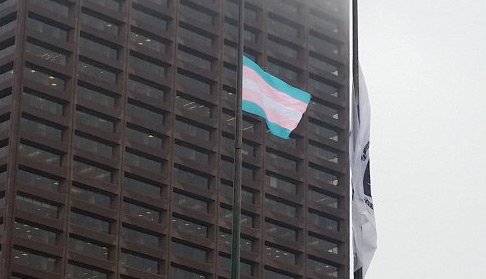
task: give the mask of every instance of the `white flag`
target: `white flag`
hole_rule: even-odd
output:
[[[362,268],[362,276],[364,277],[372,260],[375,251],[377,247],[377,237],[373,203],[371,194],[370,173],[369,143],[370,137],[370,106],[365,81],[360,68],[359,71],[359,100],[353,102],[353,119],[352,138],[349,140],[354,143],[354,147],[350,148],[350,152],[352,179],[352,188],[353,192],[352,201],[352,222],[355,271]]]

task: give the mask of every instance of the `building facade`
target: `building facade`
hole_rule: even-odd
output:
[[[231,232],[234,122],[234,97],[236,77],[237,0],[0,0],[0,278],[78,278],[82,279],[151,278],[229,278]],[[349,278],[349,180],[347,146],[349,78],[348,0],[245,0],[245,54],[268,71],[295,86],[311,92],[313,99],[299,126],[288,141],[271,136],[260,118],[245,113],[243,123],[243,169],[241,265],[242,278]]]

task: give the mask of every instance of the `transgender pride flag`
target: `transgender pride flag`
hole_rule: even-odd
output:
[[[261,69],[257,64],[250,59],[244,56],[243,61],[242,108],[245,111],[263,117],[266,121],[269,131],[274,135],[286,139],[288,139],[292,130],[296,128],[311,99],[311,95],[306,92],[291,86]]]

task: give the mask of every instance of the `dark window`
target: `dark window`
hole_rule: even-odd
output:
[[[0,10],[6,9],[8,7],[16,5],[19,2],[16,0],[4,0],[4,1],[0,3]]]
[[[218,258],[218,264],[224,268],[230,271],[231,271],[231,259],[230,255],[220,254]],[[250,276],[254,275],[253,272],[253,266],[252,264],[245,261],[240,261],[240,274],[244,275],[248,275]]]
[[[300,72],[297,70],[278,62],[274,61],[268,61],[269,72],[273,73],[273,74],[279,78],[290,81],[295,82],[299,80]]]
[[[132,103],[130,99],[129,102],[126,107],[126,111],[128,116],[130,117],[137,118],[143,120],[143,123],[147,122],[147,119],[150,119],[150,123],[152,123],[152,125],[164,125],[165,116],[164,112],[147,106],[142,103]]]
[[[213,15],[209,13],[211,12],[205,10],[200,7],[194,6],[189,6],[189,3],[186,4],[185,2],[181,3],[178,10],[182,19],[186,21],[190,21],[190,19],[195,19],[200,22],[211,25],[213,24]]]
[[[195,196],[189,196],[181,193],[175,192],[173,193],[172,194],[172,200],[175,205],[193,210],[195,211],[207,213],[209,212],[209,201],[194,197]]]
[[[78,68],[80,72],[99,80],[106,82],[112,83],[116,83],[117,81],[118,76],[118,72],[103,66],[97,63],[91,62],[79,61]]]
[[[46,228],[33,223],[21,221],[14,221],[14,233],[16,237],[19,237],[48,244],[55,245],[57,241],[57,236],[58,234],[50,229],[46,229]]]
[[[273,260],[289,264],[296,264],[297,257],[296,253],[292,252],[288,250],[266,245],[265,250],[267,257]]]
[[[337,43],[329,41],[328,39],[323,38],[323,36],[318,35],[315,33],[311,32],[308,37],[308,39],[309,49],[320,53],[324,52],[331,53],[335,55],[339,55],[340,53],[340,47]]]
[[[60,186],[61,180],[57,178],[49,177],[45,174],[41,175],[41,174],[22,169],[18,169],[16,176],[17,181],[28,185],[38,187],[52,191],[58,191]]]
[[[172,252],[175,256],[187,258],[198,262],[203,262],[203,263],[207,262],[207,257],[208,251],[191,245],[172,241]]]
[[[132,26],[132,32],[130,32],[130,40],[135,44],[142,47],[147,48],[158,53],[166,53],[169,47],[170,43],[156,37],[145,32],[137,30],[134,31],[134,29]]]
[[[200,237],[208,237],[208,226],[188,220],[184,218],[173,216],[171,220],[172,221],[172,225],[177,231],[193,235]]]
[[[94,3],[112,10],[117,11],[121,11],[122,3],[120,2],[124,0],[84,0],[86,1]]]
[[[35,147],[27,144],[23,143],[19,144],[18,150],[21,156],[48,164],[52,165],[56,165],[60,166],[62,162],[62,154],[48,150],[39,147]]]
[[[169,66],[166,64],[149,57],[131,51],[128,60],[129,66],[136,71],[148,72],[150,75],[154,75],[158,77],[163,78],[167,76]]]
[[[101,16],[91,12],[89,14],[84,11],[80,14],[80,19],[81,23],[85,25],[103,32],[105,32],[111,35],[118,35],[119,31],[119,25],[113,21],[111,20],[106,19]]]
[[[294,24],[280,19],[269,17],[267,19],[267,27],[269,32],[286,38],[289,40],[298,40],[301,28],[298,26]]]
[[[48,20],[32,14],[29,15],[26,26],[31,30],[33,30],[49,38],[56,40],[60,40],[66,42],[68,41],[68,35],[69,33],[66,28],[62,28],[52,22]]]
[[[198,148],[198,147],[187,144],[181,142],[177,142],[174,146],[174,155],[182,158],[196,162],[200,164],[205,164],[205,165],[210,163],[211,152],[203,149]]]
[[[327,16],[323,13],[318,12],[316,9],[311,9],[310,12],[311,21],[314,22],[313,26],[318,27],[318,31],[324,31],[330,33],[334,33],[336,34],[341,33],[339,23]]]
[[[64,104],[52,100],[45,97],[42,97],[33,92],[24,92],[22,93],[22,97],[21,99],[23,103],[40,110],[46,113],[56,115],[64,115]]]
[[[146,9],[142,10],[142,8],[138,8],[134,7],[132,10],[132,20],[146,23],[149,26],[154,27],[159,31],[164,31],[168,30],[168,19],[159,14],[154,11]]]
[[[73,279],[77,278],[88,279],[108,279],[108,272],[99,270],[98,269],[93,267],[89,267],[84,264],[80,265],[73,263],[69,262],[67,266],[67,274],[68,278],[73,278]]]
[[[9,40],[6,42],[0,43],[0,59],[1,59],[10,55],[14,53],[16,48],[15,41],[13,40]],[[0,33],[2,28],[0,25]]]
[[[337,142],[339,141],[339,132],[335,130],[330,128],[323,123],[320,123],[311,119],[312,120],[308,122],[308,130],[313,131],[319,136],[325,139]]]
[[[308,172],[310,176],[318,180],[332,185],[337,186],[339,185],[339,177],[335,174],[320,168],[317,166],[313,165],[309,165]]]
[[[178,267],[172,266],[171,265],[169,275],[170,273],[169,278],[188,279],[207,279],[211,278],[207,275],[199,272],[185,270]]]
[[[214,39],[210,36],[205,34],[199,31],[192,30],[190,27],[180,26],[178,30],[179,40],[179,42],[188,46],[192,46],[205,49],[208,49],[212,48],[213,40]]]
[[[211,178],[209,175],[206,175],[198,172],[194,170],[186,169],[188,168],[183,168],[176,166],[174,169],[174,174],[177,181],[191,185],[197,188],[204,189],[208,189],[210,188]]]
[[[315,260],[308,257],[307,261],[307,265],[309,269],[318,274],[322,274],[332,278],[338,278],[338,267],[334,265],[320,261]]]
[[[75,135],[74,137],[74,141],[73,142],[75,147],[95,154],[101,156],[108,158],[111,158],[113,154],[113,146],[108,144],[106,144],[94,139],[79,135]]]
[[[109,208],[112,206],[112,197],[104,193],[98,192],[100,191],[91,190],[85,187],[73,186],[71,188],[71,197],[84,201],[84,202],[98,206]]]
[[[162,221],[161,210],[162,209],[158,209],[150,208],[144,205],[137,204],[134,202],[125,200],[123,204],[124,209],[124,213],[128,215],[135,216],[140,219],[142,219],[147,221],[160,223]]]
[[[101,180],[101,181],[111,183],[113,180],[113,172],[110,170],[100,167],[95,166],[90,163],[83,162],[76,159],[73,162],[73,171],[74,173],[88,177],[92,179]]]
[[[147,81],[142,80],[137,78],[133,76],[130,76],[128,82],[128,88],[130,91],[135,92],[141,95],[160,100],[164,100],[165,98],[165,94],[167,94],[167,90],[161,88],[161,86],[156,85]]]
[[[59,218],[59,207],[49,202],[44,201],[25,196],[17,195],[16,198],[16,203],[18,207],[29,212],[43,216],[53,218]]]
[[[292,158],[276,152],[277,151],[273,151],[267,150],[265,159],[272,164],[282,167],[289,170],[296,171],[297,171],[298,163],[298,159]]]
[[[229,127],[230,127],[232,131],[234,128],[235,123],[236,119],[233,111],[223,111],[221,115],[221,120],[223,124]],[[249,120],[248,118],[244,117],[242,121],[242,129],[244,133],[246,133],[255,134],[256,130],[255,125],[256,127],[257,123],[255,120]]]
[[[339,89],[336,87],[331,85],[320,78],[316,76],[312,75],[310,75],[308,82],[309,90],[315,92],[317,96],[318,95],[324,94],[333,97],[338,98],[340,94]]]
[[[284,239],[286,240],[297,241],[298,234],[298,230],[294,228],[292,228],[274,223],[275,222],[266,221],[265,224],[265,232],[274,236],[278,238]]]
[[[125,131],[125,135],[128,141],[132,141],[132,142],[144,145],[149,147],[158,149],[162,149],[163,145],[163,139],[159,136],[156,133],[145,130],[145,129],[133,126],[128,126]]]
[[[320,214],[320,213],[312,211],[309,211],[308,218],[309,222],[325,229],[333,231],[339,231],[339,221],[329,218]]]
[[[310,55],[308,56],[309,66],[310,66],[315,68],[321,72],[321,71],[332,75],[338,76],[340,75],[340,71],[338,67],[334,64],[333,64],[324,58],[317,57],[317,56]]]
[[[220,184],[220,194],[225,197],[232,199],[233,197],[233,187],[232,182],[222,180]],[[247,188],[242,188],[241,194],[241,198],[242,202],[250,203],[251,204],[255,203],[256,199],[256,194],[253,190],[245,189]]]
[[[254,216],[252,216],[246,213],[241,213],[241,218],[240,220],[241,226],[246,227],[254,228],[255,226],[255,220]],[[232,210],[221,206],[220,211],[220,217],[227,222],[232,223]]]
[[[268,38],[267,41],[267,49],[273,50],[281,53],[289,57],[294,58],[298,58],[299,54],[299,50],[297,47],[285,42],[278,39]]]
[[[59,127],[55,127],[51,125],[45,124],[40,122],[25,118],[21,118],[20,125],[20,130],[25,133],[32,133],[37,135],[38,136],[45,137],[54,140],[58,141],[62,141],[62,139],[63,129]]]
[[[311,109],[330,118],[335,119],[340,119],[340,117],[341,113],[339,109],[334,108],[317,98],[313,97],[310,104],[310,109]]]
[[[338,254],[339,252],[339,244],[329,241],[312,235],[308,235],[307,242],[308,246],[316,249],[325,251],[328,253],[334,254]]]
[[[334,208],[338,208],[339,203],[339,199],[338,198],[318,191],[311,189],[307,190],[308,195],[307,195],[309,200],[314,202],[320,205]]]
[[[141,168],[147,171],[157,173],[159,174],[163,172],[163,168],[164,162],[163,160],[157,157],[153,157],[147,154],[142,153],[135,150],[126,150],[125,155],[125,160],[126,164],[132,166],[136,167]]]
[[[185,48],[181,46],[179,46],[179,48],[177,52],[177,59],[193,67],[198,68],[201,70],[204,70],[211,71],[212,67],[212,63],[213,59],[207,56],[195,52]]]
[[[122,250],[120,257],[121,264],[128,266],[135,269],[141,270],[145,272],[159,274],[160,272],[160,268],[161,264],[160,260],[154,259],[150,257],[130,251],[126,250]]]
[[[63,3],[59,1],[47,0],[41,0],[37,2],[35,3],[37,3],[44,8],[50,11],[63,16],[65,17],[69,16],[69,7],[67,3]]]
[[[202,140],[207,141],[211,140],[211,134],[213,130],[212,128],[206,127],[193,122],[191,124],[190,120],[184,120],[180,118],[176,118],[175,126],[175,130],[179,133],[187,134],[188,135],[197,138],[198,140]]]
[[[139,180],[125,175],[124,181],[123,182],[123,186],[125,190],[134,192],[135,193],[143,195],[154,198],[158,198],[161,196],[162,192],[162,187],[159,185],[154,184]]]
[[[205,79],[192,74],[177,72],[177,83],[185,88],[184,91],[190,92],[197,96],[203,98],[206,96],[211,95],[212,87],[212,82],[205,80]]]
[[[299,278],[301,277],[293,276],[289,276],[282,273],[271,270],[265,269],[263,273],[263,278],[268,279],[294,279]]]
[[[294,14],[298,13],[299,5],[298,7],[298,2],[291,0],[270,0],[269,2],[269,6],[276,10],[283,12],[286,14]]]
[[[252,239],[241,235],[240,240],[240,247],[242,251],[251,251],[253,250],[253,246],[256,242]],[[219,241],[221,241],[226,244],[224,245],[230,246],[232,241],[231,234],[230,232],[220,231],[219,234]]]
[[[93,39],[95,38],[80,37],[79,40],[79,44],[81,52],[89,51],[104,57],[111,59],[118,59],[118,48],[112,45],[106,44],[108,43],[103,43],[99,40]]]
[[[156,247],[161,247],[162,237],[153,233],[147,231],[143,229],[130,226],[124,224],[121,233],[123,238],[127,241],[134,242],[141,245],[153,248]]]
[[[88,113],[89,112],[80,111],[76,111],[76,117],[79,122],[85,125],[101,130],[105,132],[115,132],[115,122],[106,118]]]
[[[297,182],[292,181],[290,178],[288,178],[275,174],[271,173],[267,173],[265,176],[265,183],[269,186],[280,190],[284,192],[292,194],[296,194],[297,192]]]
[[[82,227],[88,229],[101,233],[104,233],[109,234],[111,225],[109,221],[104,220],[99,217],[89,216],[85,213],[71,211],[70,218],[69,218],[71,223]]]
[[[265,196],[265,210],[268,210],[273,211],[277,213],[286,215],[293,218],[297,218],[298,216],[298,206],[289,204],[277,199]]]
[[[50,87],[59,89],[64,90],[66,85],[66,78],[59,75],[45,70],[33,65],[27,65],[24,69],[24,77],[29,80],[31,80]]]
[[[103,106],[111,108],[115,108],[117,101],[117,97],[112,93],[93,86],[89,86],[77,85],[77,94],[78,100],[86,100],[97,104]]]
[[[108,245],[99,243],[89,240],[71,236],[69,239],[69,248],[77,252],[93,257],[104,259],[109,259],[109,250]]]
[[[24,248],[15,247],[12,251],[12,261],[17,264],[28,266],[32,268],[44,270],[49,271],[56,271],[57,263],[57,258],[36,252],[34,252]]]
[[[32,41],[28,41],[26,44],[25,49],[26,53],[28,53],[35,56],[48,61],[54,63],[62,65],[66,65],[67,61],[67,56],[65,52],[55,48],[51,46],[48,46],[44,44],[31,42]]]

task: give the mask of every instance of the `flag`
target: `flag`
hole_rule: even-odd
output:
[[[291,131],[295,129],[300,121],[311,99],[311,95],[304,91],[292,86],[266,72],[250,59],[243,56],[243,73],[242,96],[242,109],[247,112],[258,115],[266,120],[267,127],[272,134],[281,138],[288,139]]]
[[[370,169],[369,147],[370,145],[370,107],[367,90],[361,69],[359,69],[359,91],[358,102],[353,101],[353,119],[352,138],[349,140],[355,144],[350,150],[351,154],[350,159],[352,178],[352,188],[353,192],[352,199],[353,246],[354,250],[355,271],[361,269],[363,278],[365,276],[372,259],[377,246],[377,236],[373,202],[371,192]]]

